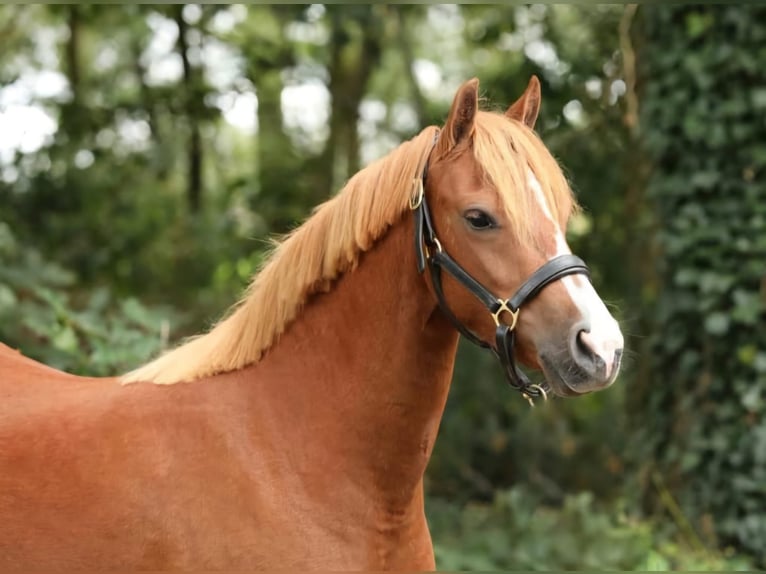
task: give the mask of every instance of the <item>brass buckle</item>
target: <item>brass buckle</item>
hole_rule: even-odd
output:
[[[500,303],[500,306],[496,312],[492,313],[492,317],[498,327],[501,325],[500,317],[503,312],[509,313],[511,317],[511,323],[507,325],[511,331],[515,330],[516,325],[518,320],[520,309],[513,311],[507,306],[507,302],[501,299],[498,299],[498,303]]]
[[[412,211],[414,211],[419,208],[423,200],[424,192],[422,178],[417,178],[413,180],[413,189],[409,199],[409,206]]]

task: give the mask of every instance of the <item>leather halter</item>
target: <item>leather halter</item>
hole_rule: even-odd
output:
[[[414,212],[415,234],[415,247],[418,270],[421,274],[428,267],[433,288],[438,300],[439,307],[462,336],[480,347],[491,349],[501,362],[509,385],[520,392],[533,406],[533,399],[541,396],[547,399],[546,382],[541,385],[533,384],[517,366],[514,357],[515,334],[521,307],[538,295],[545,286],[566,276],[576,274],[590,275],[586,264],[577,256],[570,254],[557,256],[541,266],[521,285],[513,296],[508,299],[498,298],[460,266],[442,247],[437,237],[424,191],[428,168],[427,160],[421,177],[414,179],[413,193],[410,198],[410,209]],[[446,271],[479,300],[489,311],[496,325],[495,342],[494,346],[480,338],[463,324],[450,309],[444,296],[441,277],[441,270]]]

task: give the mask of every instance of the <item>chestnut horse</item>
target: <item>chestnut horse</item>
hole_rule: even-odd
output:
[[[513,384],[529,396],[547,392],[571,397],[606,387],[616,379],[623,342],[620,329],[589,282],[584,264],[569,252],[563,231],[576,205],[562,172],[533,130],[540,103],[540,83],[533,77],[523,95],[503,114],[478,110],[478,80],[460,86],[443,128],[430,127],[351,178],[345,187],[277,247],[239,304],[212,329],[121,378],[86,378],[58,372],[0,344],[0,568],[238,569],[425,570],[434,568],[434,554],[424,511],[423,478],[446,402],[460,330],[499,355]],[[547,383],[532,386],[516,369],[514,359],[544,372]]]

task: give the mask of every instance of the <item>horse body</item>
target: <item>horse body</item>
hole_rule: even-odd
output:
[[[5,397],[0,425],[0,566],[139,568],[333,568],[338,569],[433,568],[433,555],[423,509],[422,476],[433,445],[451,377],[457,337],[432,310],[428,291],[415,272],[409,229],[403,220],[367,255],[356,271],[341,278],[331,293],[320,295],[260,363],[239,371],[179,385],[121,384],[118,380],[75,377],[38,364],[5,347],[0,352],[0,393]],[[390,289],[390,272],[398,288]]]
[[[478,81],[469,81],[459,89],[443,131],[430,127],[357,175],[275,251],[236,310],[210,331],[121,378],[92,379],[60,373],[0,345],[0,568],[250,569],[429,570],[435,563],[424,510],[423,479],[447,398],[460,330],[480,343],[496,339],[506,367],[519,382],[514,359],[544,371],[551,391],[571,397],[607,387],[617,376],[623,335],[584,274],[585,265],[569,253],[562,231],[575,203],[555,161],[532,131],[540,99],[539,84],[534,78],[524,95],[504,115],[478,112]],[[542,386],[523,384],[518,389],[546,392]],[[515,305],[511,292],[531,293]],[[442,283],[440,267],[451,261]]]

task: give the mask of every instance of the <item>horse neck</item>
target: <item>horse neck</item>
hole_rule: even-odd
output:
[[[411,225],[406,216],[362,257],[356,269],[343,275],[327,293],[316,295],[256,369],[252,376],[274,376],[273,384],[254,384],[254,403],[264,404],[277,424],[285,424],[283,444],[300,445],[303,472],[335,472],[376,489],[375,497],[395,506],[408,503],[418,494],[443,412],[453,368],[458,336],[436,309],[436,304],[416,266]]]

